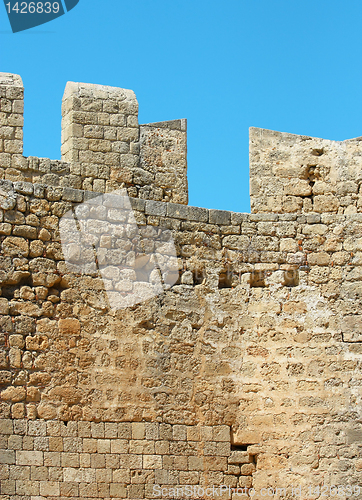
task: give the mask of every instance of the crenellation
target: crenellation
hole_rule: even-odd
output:
[[[154,175],[152,184],[153,188],[153,199],[187,205],[188,201],[187,168],[187,123],[185,119],[165,122],[152,123],[140,126],[140,167]],[[142,197],[150,197],[142,195]]]
[[[62,111],[62,161],[22,156],[22,136],[23,112],[21,104],[23,100],[23,89],[21,78],[15,75],[1,73],[1,86],[4,96],[11,96],[1,101],[0,165],[2,177],[12,181],[29,182],[99,192],[108,192],[125,186],[130,196],[146,199],[187,203],[186,120],[176,120],[138,126],[138,104],[133,91],[98,85],[81,84],[68,82],[63,98]]]
[[[138,125],[138,104],[132,91],[96,85],[68,83],[63,101],[63,161],[31,157],[0,149],[0,288],[0,499],[129,498],[161,498],[158,488],[166,488],[174,499],[171,487],[225,488],[218,498],[241,499],[233,488],[243,488],[245,497],[262,498],[261,488],[285,488],[285,497],[294,498],[292,488],[301,487],[306,498],[309,486],[358,484],[361,467],[361,395],[362,217],[359,201],[362,181],[359,166],[359,138],[341,143],[251,128],[251,214],[187,206],[186,120]],[[17,140],[11,115],[21,115],[22,85],[20,76],[0,74],[0,109],[1,149],[6,135]],[[157,275],[162,277],[162,288],[147,296]],[[67,247],[63,239],[68,230],[74,238]],[[156,258],[159,268],[151,270]],[[121,187],[130,198],[121,195]]]
[[[290,213],[297,212],[340,213],[353,214],[361,211],[361,162],[360,147],[361,139],[357,138],[339,142],[272,131],[251,127],[250,132],[250,191],[252,212],[283,212]]]

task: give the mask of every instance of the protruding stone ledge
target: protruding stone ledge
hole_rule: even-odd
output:
[[[318,226],[343,223],[347,221],[351,223],[362,223],[362,213],[352,214],[327,214],[311,213],[303,215],[293,214],[275,214],[271,213],[253,214],[232,212],[158,201],[129,197],[131,205],[133,210],[144,213],[146,216],[166,218],[178,220],[191,227],[193,223],[212,224],[216,231],[219,226],[225,234],[234,234],[232,227],[236,228],[244,223],[263,224],[271,227],[275,224],[282,224],[292,223],[302,225],[309,231],[314,226]],[[103,195],[105,193],[76,189],[65,186],[55,186],[51,184],[32,183],[21,181],[0,180],[0,193],[3,198],[7,196],[12,199],[14,204],[17,193],[23,195],[39,198],[45,197],[49,201],[57,201],[62,200],[77,204]]]

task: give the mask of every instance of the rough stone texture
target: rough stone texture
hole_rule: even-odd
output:
[[[362,212],[362,179],[361,138],[352,139],[340,142],[256,128],[250,128],[250,188],[252,212],[274,212],[281,213],[308,212],[348,214]]]
[[[102,193],[112,191],[119,188],[127,188],[129,196],[152,200],[169,201],[188,204],[186,123],[185,119],[142,125],[138,125],[138,104],[134,91],[99,85],[68,82],[64,93],[62,107],[62,161],[33,157],[23,157],[23,86],[20,76],[0,73],[0,178],[16,181],[20,189],[31,189],[27,184],[44,184],[56,187],[66,187]]]
[[[148,199],[152,198],[164,201],[171,201],[180,204],[188,204],[187,168],[187,137],[186,132],[187,128],[186,119],[154,123],[140,126],[140,167],[144,170],[148,172],[153,176],[152,185],[148,188],[146,187],[141,190],[140,196]],[[153,189],[152,193],[147,192],[148,189]]]
[[[154,150],[162,165],[181,165],[181,182],[167,203],[165,197],[142,200],[140,183],[131,202],[143,242],[149,246],[166,232],[173,237],[177,251],[179,279],[173,286],[165,285],[163,293],[126,309],[112,310],[106,296],[113,279],[103,280],[97,269],[82,274],[70,271],[65,263],[59,234],[59,219],[71,209],[82,210],[82,202],[100,194],[94,190],[96,178],[70,173],[88,163],[75,158],[68,163],[24,159],[24,165],[38,165],[34,171],[16,169],[22,153],[1,151],[4,179],[0,181],[0,325],[0,500],[154,498],[154,485],[170,488],[188,485],[230,487],[220,498],[240,498],[231,488],[254,488],[260,500],[262,488],[286,488],[274,496],[295,497],[291,488],[302,487],[302,498],[310,498],[308,487],[342,485],[340,498],[351,497],[346,486],[359,486],[362,467],[361,401],[362,313],[362,213],[304,210],[304,194],[295,190],[297,213],[281,202],[278,213],[268,213],[254,201],[254,210],[263,213],[243,214],[189,207],[174,202],[185,187],[183,157],[177,147],[185,140],[182,120],[163,124],[146,125],[145,137],[154,140],[142,161]],[[9,100],[23,96],[20,77],[0,76],[0,92]],[[96,94],[103,109],[93,108],[94,87],[73,83],[71,89],[91,89],[92,99],[81,104],[99,125],[108,99]],[[101,235],[104,259],[118,248],[121,241]],[[299,155],[283,165],[291,179],[298,178]],[[92,226],[102,228],[111,212],[92,213]],[[290,181],[280,170],[264,177],[283,185]],[[80,175],[82,190],[61,181],[71,175]],[[0,120],[10,120],[14,104],[5,103]],[[78,142],[71,135],[63,143],[76,155]],[[122,256],[137,255],[137,240],[132,240]],[[252,153],[252,183],[257,154],[267,154],[263,145]],[[71,91],[68,114],[74,117],[77,96]],[[37,168],[44,165],[59,168],[55,178]],[[297,147],[299,139],[279,143],[280,150]],[[348,142],[351,158],[357,155],[358,140]],[[360,170],[352,177],[354,162],[344,167],[358,185]],[[170,139],[171,160],[160,149]],[[114,96],[126,95],[132,103],[133,95],[116,88]],[[161,188],[151,178],[151,193]],[[267,182],[260,184],[266,197]],[[269,133],[279,139],[285,134]],[[164,131],[167,141],[159,140]]]

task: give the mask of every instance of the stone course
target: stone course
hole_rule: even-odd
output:
[[[113,423],[73,422],[17,420],[2,419],[0,430],[0,437],[8,449],[1,451],[1,482],[2,494],[22,498],[25,491],[27,497],[34,496],[62,498],[76,497],[85,498],[152,498],[155,484],[163,488],[175,486],[198,485],[212,485],[215,479],[223,484],[235,487],[250,477],[255,468],[254,457],[247,452],[231,451],[229,425],[205,426],[172,425],[154,422]]]
[[[63,162],[22,157],[22,86],[20,77],[0,73],[0,245],[0,500],[152,498],[154,485],[173,486],[193,485],[255,488],[257,500],[262,499],[261,488],[286,488],[285,498],[293,498],[292,487],[302,486],[306,498],[308,485],[359,485],[362,467],[362,357],[362,215],[359,204],[358,140],[348,142],[349,162],[337,159],[335,164],[313,166],[323,176],[309,188],[299,170],[311,157],[322,158],[335,148],[345,151],[339,143],[251,129],[251,186],[253,214],[246,214],[187,206],[186,133],[184,120],[137,126],[137,102],[132,91],[82,84],[68,84],[63,104]],[[130,233],[128,244],[104,229],[119,219],[111,204],[93,209],[88,221],[99,230],[98,242],[104,261],[113,263],[113,273],[117,273],[116,252],[125,260],[145,256],[139,241],[152,253],[172,238],[177,253],[178,277],[171,285],[164,280],[163,293],[124,309],[112,310],[106,293],[121,282],[102,277],[96,268],[80,274],[66,266],[60,235],[60,219],[68,212],[81,213],[88,201],[119,188],[126,188],[141,239]],[[122,282],[124,297],[143,279],[142,268]],[[329,184],[331,191],[313,195],[317,182]],[[324,205],[315,197],[333,194],[333,204]],[[358,191],[346,195],[345,182],[355,182]],[[222,498],[243,498],[228,490]],[[103,179],[98,175],[105,164],[109,168]],[[274,182],[286,189],[279,195]]]

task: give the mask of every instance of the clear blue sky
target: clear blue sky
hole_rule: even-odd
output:
[[[60,159],[60,111],[62,94],[67,80],[110,85],[134,89],[140,104],[140,123],[181,118],[188,118],[188,154],[190,205],[249,212],[248,127],[253,126],[338,140],[362,135],[362,1],[227,0],[223,3],[212,0],[80,0],[79,4],[69,13],[45,25],[12,35],[4,6],[0,5],[0,71],[21,74],[25,87],[25,154]]]

